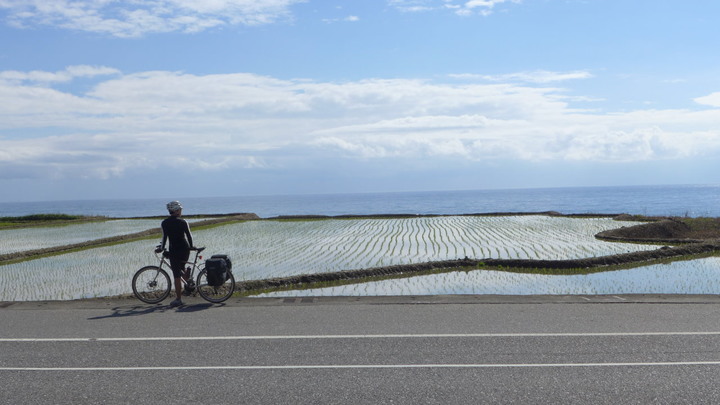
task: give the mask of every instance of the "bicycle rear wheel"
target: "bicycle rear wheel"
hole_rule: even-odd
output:
[[[142,301],[148,303],[153,304],[161,302],[170,295],[171,287],[171,280],[167,273],[162,269],[156,266],[146,266],[137,271],[134,276],[132,282],[132,288],[135,296]]]
[[[235,287],[235,280],[232,272],[228,272],[228,277],[222,285],[214,286],[209,284],[207,278],[207,270],[203,269],[198,275],[196,284],[197,290],[202,297],[209,302],[218,303],[223,302],[229,298],[234,293]]]

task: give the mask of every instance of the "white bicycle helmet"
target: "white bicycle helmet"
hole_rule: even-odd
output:
[[[182,209],[183,208],[180,202],[178,201],[171,201],[173,202],[169,202],[166,206],[169,212],[174,213],[172,212],[176,212]]]

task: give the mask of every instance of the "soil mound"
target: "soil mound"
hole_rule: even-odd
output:
[[[692,229],[689,225],[678,220],[672,219],[667,219],[659,221],[647,223],[605,231],[599,233],[595,236],[600,239],[612,241],[621,241],[644,242],[649,241],[671,243],[700,243],[698,239],[689,238]]]
[[[633,226],[620,228],[601,232],[595,236],[599,239],[610,241],[621,242],[658,243],[676,244],[701,243],[705,242],[714,243],[720,242],[720,219],[716,218],[669,218],[645,218],[641,220],[652,221]],[[639,220],[636,218],[616,217],[615,220]]]

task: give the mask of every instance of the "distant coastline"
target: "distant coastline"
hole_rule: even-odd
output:
[[[540,212],[553,211],[565,214],[604,214],[627,213],[633,215],[658,216],[699,216],[720,217],[720,185],[667,185],[661,186],[586,187],[490,190],[403,192],[340,194],[292,195],[221,197],[190,197],[174,196],[166,198],[25,202],[0,202],[0,216],[17,216],[40,213],[60,213],[80,215],[92,215],[123,218],[165,216],[164,207],[168,199],[180,199],[186,207],[185,213],[201,215],[236,212],[252,212],[263,218],[287,215],[358,215],[387,214],[456,215],[468,213],[515,212]]]

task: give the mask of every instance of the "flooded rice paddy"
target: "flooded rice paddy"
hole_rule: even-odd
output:
[[[113,220],[43,227],[32,227],[0,230],[0,254],[6,254],[85,242],[93,240],[135,233],[159,227],[159,221],[148,219],[124,219],[122,220]],[[195,222],[201,219],[188,219],[190,223]]]
[[[491,270],[455,271],[444,273],[378,281],[323,288],[274,292],[257,295],[261,297],[311,296],[373,296],[418,295],[479,294],[517,295],[575,295],[622,294],[720,294],[720,257],[706,258],[645,266],[628,270],[620,270],[578,275],[554,275],[528,274]]]
[[[235,223],[192,232],[197,246],[207,246],[206,256],[222,253],[232,256],[235,279],[239,281],[457,259],[461,258],[536,259],[558,260],[602,256],[659,248],[653,245],[604,242],[593,238],[600,231],[637,224],[633,222],[620,222],[607,218],[575,218],[536,216],[483,217],[449,216],[439,217],[360,219],[337,219],[293,221],[266,220]],[[329,289],[274,293],[278,295],[525,294],[590,294],[656,292],[671,293],[717,293],[716,275],[717,258],[710,258],[581,276],[553,276],[485,270],[447,273],[351,285]],[[143,240],[101,247],[0,266],[0,301],[45,300],[62,300],[131,294],[130,279],[139,267],[158,263],[152,252],[157,240]],[[66,236],[46,233],[49,228],[30,228],[25,236],[26,246],[44,246],[62,239],[87,238],[86,231],[80,228],[65,228]],[[9,243],[18,234],[0,230],[0,246]],[[134,232],[146,225],[130,223],[127,232]],[[125,231],[100,231],[104,235]]]

